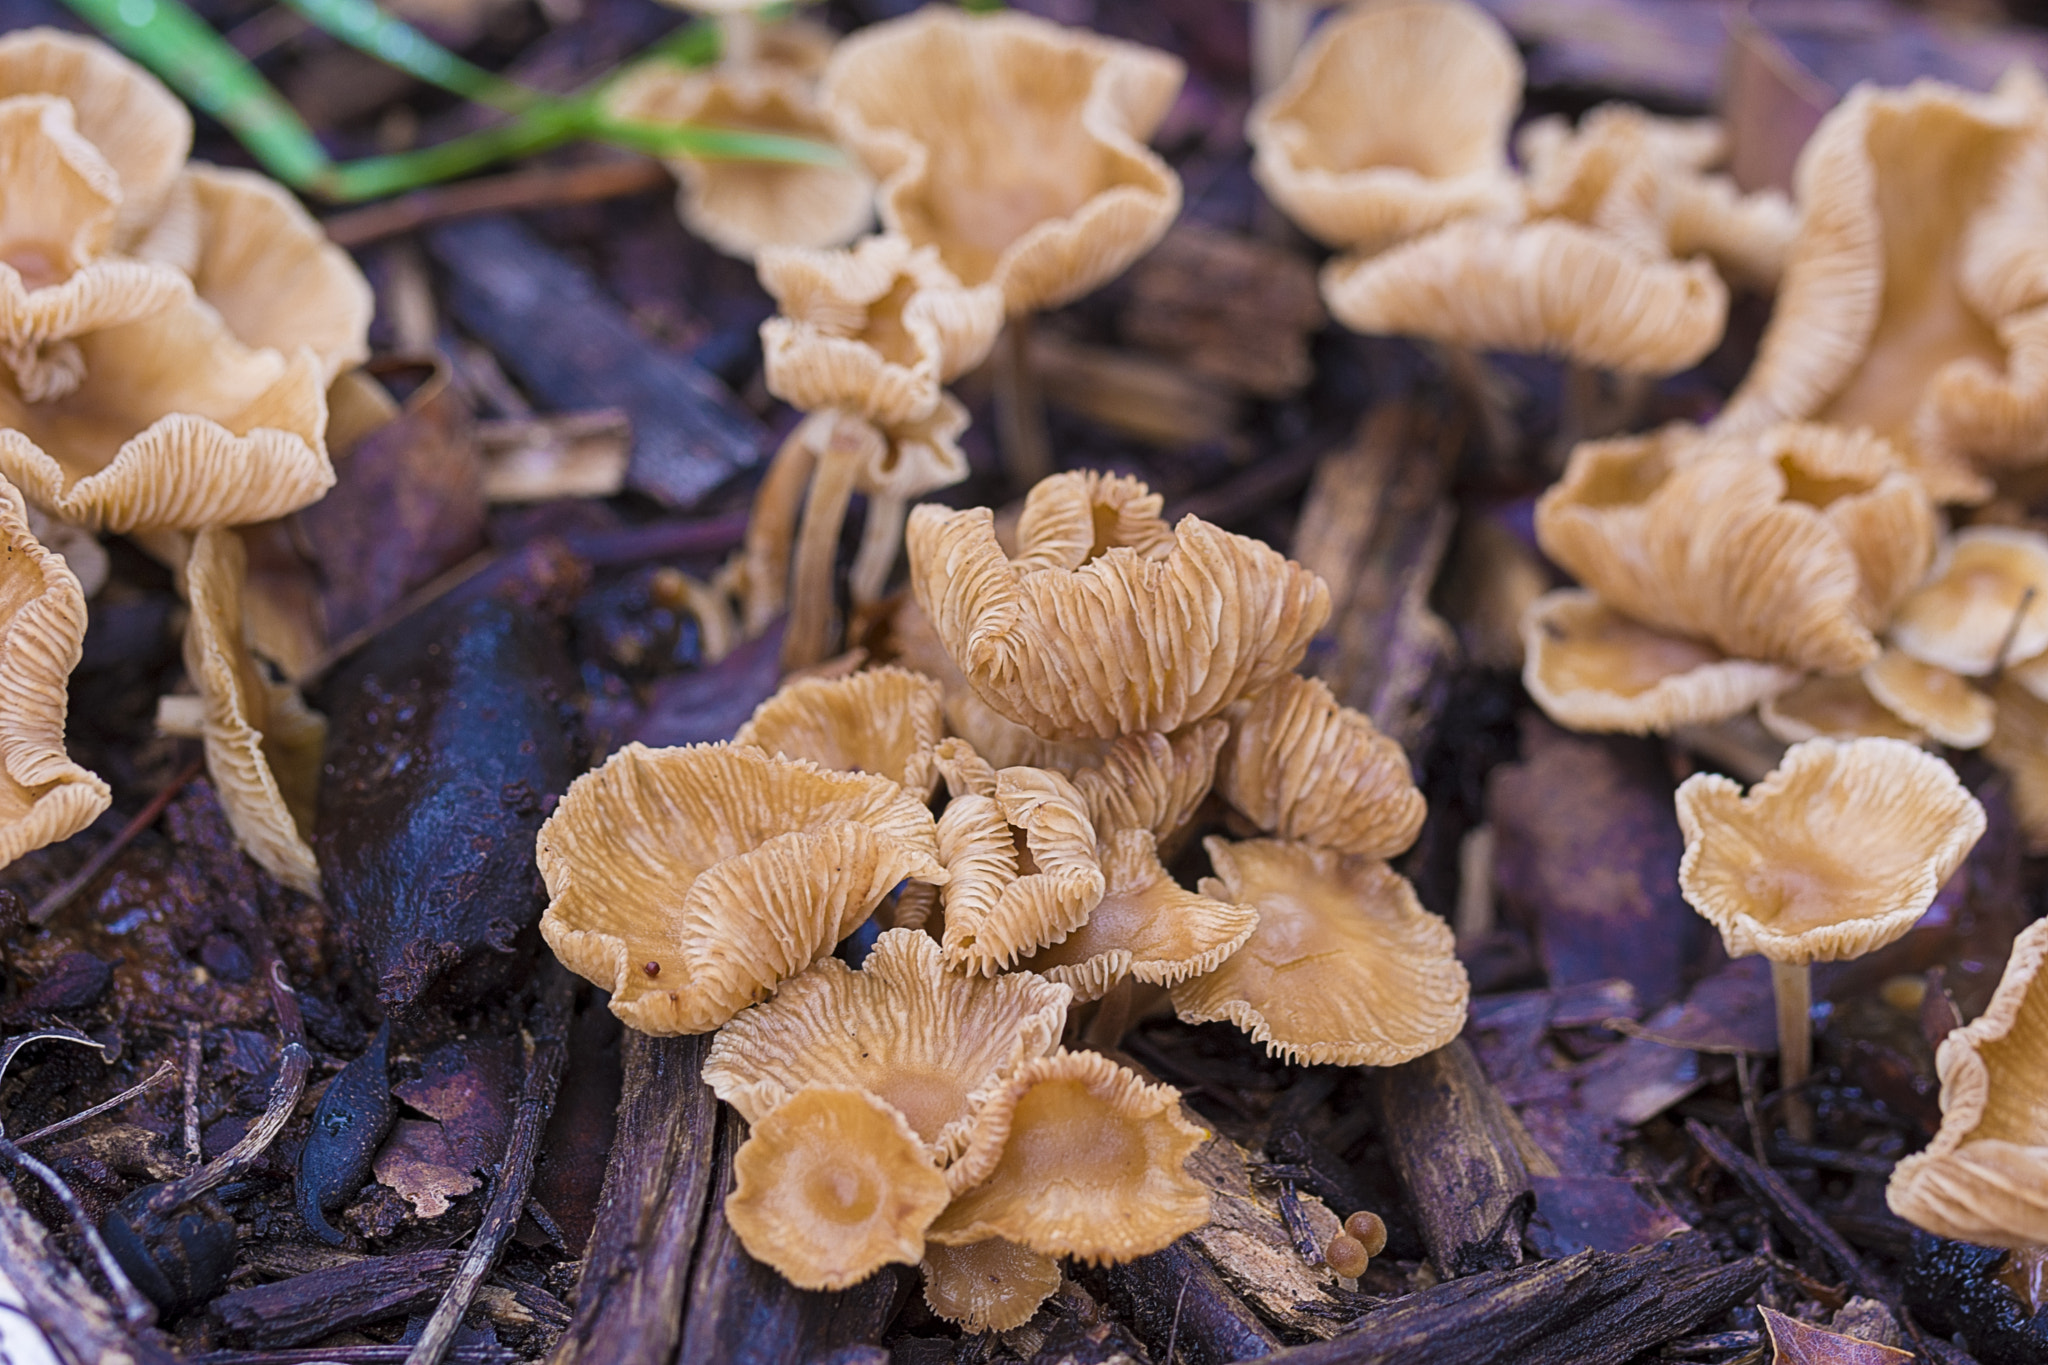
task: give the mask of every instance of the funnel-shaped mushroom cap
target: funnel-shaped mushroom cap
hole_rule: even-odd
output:
[[[1061,774],[1021,767],[1001,770],[988,794],[962,794],[957,788],[937,826],[939,854],[953,879],[944,892],[946,920],[943,943],[947,965],[990,976],[1038,946],[1056,942],[1085,922],[1103,894],[1104,876],[1096,851],[1097,835],[1082,795]]]
[[[1871,696],[1893,715],[1941,744],[1960,749],[1975,749],[1987,743],[1994,729],[1995,706],[1990,697],[1951,671],[1919,661],[1895,649],[1888,649],[1862,673],[1862,679]]]
[[[915,1264],[924,1257],[926,1229],[947,1203],[947,1182],[902,1114],[861,1089],[837,1086],[806,1087],[759,1121],[734,1157],[735,1185],[725,1204],[725,1217],[750,1255],[774,1268],[799,1289],[834,1290],[854,1285],[887,1264]]]
[[[71,106],[55,96],[23,95],[0,98],[0,361],[10,369],[22,394],[34,402],[70,391],[82,376],[82,360],[69,338],[148,315],[191,293],[191,284],[171,268],[107,256],[122,195],[115,170],[74,127]]]
[[[1759,955],[1793,965],[1856,958],[1900,937],[1916,922],[1986,828],[1984,811],[1944,761],[1898,739],[1866,738],[1843,743],[1819,738],[1791,747],[1775,770],[1745,796],[1737,783],[1716,774],[1694,774],[1677,790],[1677,813],[1687,844],[1678,877],[1685,900],[1720,930],[1730,956]]]
[[[1057,1260],[1001,1238],[994,1238],[954,1247],[928,1242],[923,1266],[925,1303],[934,1313],[973,1332],[1006,1331],[1022,1325],[1059,1286],[1062,1275]]]
[[[1519,218],[1522,195],[1507,162],[1507,134],[1521,103],[1524,69],[1512,42],[1492,15],[1462,0],[1406,0],[1354,9],[1326,23],[1296,61],[1288,79],[1253,111],[1247,125],[1256,176],[1268,196],[1305,230],[1330,246],[1374,252],[1458,218]]]
[[[986,507],[957,512],[927,504],[914,510],[909,527],[912,588],[939,638],[976,692],[995,710],[1047,738],[1112,738],[1125,734],[1171,731],[1214,715],[1237,698],[1263,689],[1292,670],[1329,614],[1328,590],[1317,576],[1258,542],[1186,516],[1171,533],[1171,546],[1160,558],[1128,545],[1080,545],[1077,565],[1069,543],[1037,540],[1021,525],[1018,559],[1005,556]],[[1027,500],[1026,520],[1040,499],[1053,497],[1076,476],[1064,475],[1040,483]]]
[[[121,196],[112,245],[125,248],[158,215],[190,150],[193,125],[185,106],[155,77],[102,42],[48,28],[31,28],[0,36],[0,98],[28,94],[56,95],[71,103],[77,131],[101,153],[117,176]]]
[[[318,499],[335,480],[324,444],[325,390],[320,363],[308,348],[290,355],[242,346],[211,307],[190,296],[152,315],[76,338],[83,379],[63,396],[35,403],[0,373],[0,474],[15,482],[30,501],[68,521],[107,531],[190,530],[274,519]]]
[[[841,679],[805,679],[789,683],[761,704],[731,742],[790,759],[806,759],[833,771],[876,773],[921,793],[929,793],[937,777],[930,754],[945,732],[938,683],[903,668],[886,667],[867,670]]]
[[[191,233],[156,234],[143,254],[172,263],[189,274],[201,298],[216,308],[235,337],[245,345],[290,355],[305,345],[319,358],[325,383],[369,357],[367,334],[375,304],[370,287],[348,254],[329,240],[323,228],[282,185],[253,172],[195,164],[180,176],[179,193],[191,195]]]
[[[756,261],[761,282],[783,312],[761,326],[766,385],[770,392],[806,412],[834,406],[855,411],[886,427],[905,424],[928,416],[939,400],[941,385],[985,360],[1005,319],[1001,292],[992,286],[964,288],[941,263],[935,250],[890,234],[865,238],[849,249],[833,251],[789,247],[765,248]]]
[[[932,245],[962,283],[998,287],[1012,315],[1053,307],[1083,295],[1120,273],[1162,235],[1180,208],[1180,183],[1169,167],[1142,144],[1175,99],[1185,71],[1180,61],[1164,53],[1017,13],[974,15],[934,4],[911,16],[870,26],[841,42],[824,72],[820,95],[840,134],[878,177],[882,223],[919,246]]]
[[[2048,853],[2048,703],[2009,676],[1997,681],[1992,693],[1996,710],[1993,736],[1985,747],[1985,755],[2009,777],[2014,809],[2031,854]]]
[[[1106,889],[1084,924],[1055,945],[1040,950],[1020,963],[1020,968],[1072,987],[1077,1001],[1100,999],[1112,986],[1127,978],[1165,987],[1214,970],[1250,937],[1259,915],[1248,906],[1227,904],[1183,890],[1160,862],[1152,832],[1140,827],[1118,831],[1100,852]]]
[[[0,560],[0,867],[28,852],[73,835],[91,823],[110,804],[110,793],[102,779],[70,760],[64,748],[68,677],[80,658],[86,625],[86,601],[77,581],[62,557],[45,549],[29,531],[27,510],[18,491],[0,482],[0,534],[8,551]]]
[[[307,840],[311,832],[326,728],[324,717],[306,707],[292,686],[270,681],[249,651],[244,631],[243,600],[246,560],[241,538],[229,530],[210,528],[196,535],[186,569],[186,587],[191,609],[184,644],[186,672],[200,692],[204,706],[203,734],[208,771],[238,843],[282,883],[311,896],[319,894],[319,868]]]
[[[1279,838],[1376,858],[1392,857],[1412,845],[1426,816],[1426,802],[1412,781],[1406,756],[1397,742],[1379,732],[1362,712],[1339,705],[1324,682],[1290,674],[1267,690],[1231,708],[1232,737],[1219,760],[1217,792],[1260,829]]]
[[[1999,232],[2000,221],[2027,217],[2027,199],[2037,198],[2043,123],[2036,80],[2007,78],[1991,95],[1974,94],[1925,79],[1901,89],[1858,88],[1827,114],[1801,153],[1794,180],[1803,216],[1772,318],[1752,369],[1716,425],[1750,431],[1790,417],[1869,427],[1900,444],[1934,496],[1943,500],[1982,498],[1986,485],[1969,463],[1970,450],[1950,447],[1931,399],[1943,373],[1958,364],[1981,373],[2003,371],[2008,357],[1995,329],[2013,309],[2043,302],[2027,295],[2028,272],[2010,270],[2012,234]],[[2048,432],[2034,431],[2029,440],[2037,449]]]
[[[860,1088],[903,1113],[933,1159],[943,1163],[964,1151],[976,1106],[1023,1061],[1051,1053],[1058,1045],[1070,996],[1068,989],[1023,972],[987,980],[945,972],[939,945],[924,933],[899,929],[884,933],[857,972],[828,956],[780,987],[772,1000],[740,1013],[717,1034],[704,1067],[704,1080],[753,1124],[805,1088],[822,1085]]]
[[[2015,527],[1983,526],[1966,528],[1953,538],[1930,581],[1901,604],[1892,622],[1891,637],[1898,649],[1915,658],[1967,676],[1985,676],[2007,663],[2029,659],[2048,650],[2048,536]]]
[[[1129,1260],[1161,1249],[1209,1220],[1209,1190],[1183,1170],[1184,1161],[1209,1135],[1181,1115],[1179,1092],[1165,1085],[1150,1085],[1098,1053],[1059,1053],[1024,1064],[982,1110],[971,1152],[948,1173],[958,1194],[929,1232],[932,1242],[961,1246],[1000,1236],[1048,1256],[1069,1256],[1095,1264]],[[978,1178],[968,1187],[952,1177],[969,1173],[971,1163],[979,1163]]]
[[[1302,844],[1267,840],[1232,842],[1212,837],[1204,842],[1217,875],[1199,883],[1204,896],[1257,909],[1259,921],[1250,939],[1215,971],[1173,987],[1174,1007],[1186,1022],[1229,1020],[1272,1053],[1301,1064],[1393,1065],[1431,1052],[1456,1037],[1464,1022],[1470,988],[1447,924],[1423,909],[1410,884],[1383,862]]]
[[[764,248],[780,246],[825,248],[849,241],[870,224],[873,188],[857,167],[675,157],[665,161],[678,180],[677,213],[691,231],[727,255],[750,260]],[[832,128],[802,75],[770,65],[691,70],[659,60],[639,64],[617,82],[606,97],[608,110],[616,117],[656,124],[683,124],[830,141]]]
[[[1563,479],[1538,501],[1537,530],[1544,551],[1612,606],[1646,624],[1711,642],[1733,656],[1840,674],[1862,667],[1879,653],[1872,629],[1933,556],[1933,514],[1917,485],[1890,466],[1883,443],[1833,437],[1809,428],[1785,427],[1766,432],[1754,443],[1693,445],[1682,432],[1581,445]]]
[[[1811,675],[1758,705],[1758,718],[1769,735],[1788,745],[1819,738],[1847,741],[1862,738],[1892,738],[1919,745],[1927,736],[1923,729],[1906,721],[1876,699],[1866,685],[1866,672],[1841,676]]]
[[[1111,744],[1100,759],[1069,774],[1076,789],[1083,795],[1099,839],[1106,841],[1117,831],[1142,829],[1165,841],[1187,824],[1208,793],[1214,779],[1218,755],[1228,735],[1230,727],[1218,718],[1168,734],[1125,735]]]
[[[1475,349],[1550,354],[1621,373],[1661,375],[1688,368],[1709,353],[1724,332],[1728,288],[1705,260],[1677,261],[1600,230],[1559,218],[1514,226],[1465,219],[1374,256],[1347,256],[1331,263],[1322,275],[1322,293],[1333,317],[1355,332],[1425,337]]]
[[[1531,604],[1521,624],[1525,653],[1523,682],[1532,699],[1556,722],[1576,731],[1640,734],[1667,733],[1681,725],[1710,723],[1734,716],[1798,683],[1799,672],[1785,666],[1729,657],[1705,642],[1659,632],[1625,617],[1586,591],[1565,589],[1547,593]]]
[[[551,897],[541,932],[565,965],[611,992],[611,1010],[633,1027],[656,1034],[709,1032],[810,964],[850,932],[906,877],[944,884],[931,814],[918,798],[884,777],[826,771],[814,764],[721,744],[656,750],[632,743],[572,785],[537,836],[537,860]]]
[[[1937,1235],[1971,1243],[2022,1250],[2048,1245],[2048,1111],[2041,1098],[2048,1093],[2048,982],[2041,971],[2048,958],[2048,922],[2037,921],[2017,935],[1998,987],[1981,1017],[1948,1033],[1937,1053],[1943,1122],[1928,1148],[1897,1163],[1887,1189],[1887,1202],[1894,1213]]]

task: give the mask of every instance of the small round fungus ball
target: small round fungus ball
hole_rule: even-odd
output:
[[[1354,1279],[1363,1274],[1368,1267],[1370,1258],[1365,1248],[1359,1241],[1344,1233],[1340,1233],[1330,1239],[1324,1251],[1324,1258],[1330,1269],[1339,1276],[1348,1279]]]
[[[1361,1244],[1368,1256],[1377,1257],[1384,1251],[1387,1241],[1387,1230],[1383,1219],[1372,1211],[1360,1210],[1349,1216],[1344,1222],[1344,1232]]]

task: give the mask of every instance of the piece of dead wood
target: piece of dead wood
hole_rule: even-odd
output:
[[[1047,402],[1145,442],[1169,448],[1200,444],[1239,445],[1239,403],[1231,393],[1175,364],[1119,350],[1081,343],[1039,328],[1029,340],[1029,365]]]
[[[434,1300],[464,1257],[460,1251],[435,1249],[390,1256],[365,1257],[267,1284],[234,1290],[215,1300],[208,1309],[232,1337],[261,1348],[293,1347],[336,1333],[403,1314]]]
[[[1284,1330],[1322,1337],[1331,1336],[1354,1311],[1337,1295],[1337,1277],[1324,1265],[1310,1265],[1299,1252],[1281,1211],[1279,1190],[1254,1181],[1254,1161],[1244,1148],[1219,1133],[1187,1160],[1186,1170],[1211,1191],[1211,1221],[1187,1237],[1217,1270],[1230,1288],[1271,1324]],[[1313,1196],[1297,1192],[1293,1199],[1317,1246],[1325,1245],[1341,1226],[1335,1214]]]
[[[1257,397],[1281,399],[1301,390],[1313,375],[1307,339],[1327,321],[1318,292],[1314,264],[1302,254],[1278,245],[1182,222],[1129,272],[1129,302],[1118,321],[1126,340],[1178,361],[1193,375]]]
[[[65,1365],[174,1365],[173,1357],[149,1338],[125,1331],[119,1314],[56,1249],[42,1225],[20,1205],[8,1180],[0,1175],[0,1264],[22,1299],[28,1317],[44,1335]]]
[[[484,213],[588,203],[640,193],[667,184],[670,176],[659,163],[650,159],[611,157],[580,165],[532,168],[420,190],[361,208],[331,215],[322,221],[328,236],[343,247],[357,247],[443,221]]]
[[[1216,1365],[1257,1358],[1279,1349],[1282,1344],[1234,1292],[1211,1263],[1183,1238],[1159,1253],[1103,1268],[1100,1278],[1105,1298],[1161,1361],[1175,1359],[1189,1365]]]
[[[1801,1198],[1780,1175],[1751,1158],[1716,1131],[1694,1119],[1686,1119],[1687,1134],[1717,1163],[1737,1179],[1752,1198],[1768,1207],[1804,1252],[1820,1255],[1858,1294],[1885,1302],[1896,1302],[1896,1291],[1874,1278],[1846,1240]]]
[[[1747,1299],[1762,1282],[1766,1266],[1755,1258],[1722,1265],[1704,1235],[1686,1233],[1620,1254],[1588,1250],[1570,1257],[1451,1281],[1399,1300],[1368,1315],[1355,1330],[1328,1341],[1277,1352],[1267,1358],[1274,1365],[1489,1365],[1510,1360],[1517,1365],[1621,1365],[1649,1348],[1693,1331]]]
[[[1367,415],[1351,443],[1324,456],[1309,487],[1292,549],[1293,558],[1322,576],[1331,591],[1331,620],[1310,651],[1311,670],[1328,683],[1340,702],[1364,712],[1413,756],[1426,747],[1456,643],[1452,630],[1431,608],[1429,599],[1457,517],[1448,491],[1461,439],[1455,428],[1409,402],[1392,402]]]
[[[660,1039],[629,1030],[624,1044],[623,1083],[617,1128],[594,1230],[583,1262],[573,1318],[550,1357],[551,1365],[667,1365],[676,1358],[686,1291],[712,1178],[718,1102],[699,1076],[710,1035]]]
[[[630,416],[614,408],[477,423],[476,439],[484,458],[483,495],[491,503],[543,502],[563,498],[602,498],[617,495],[623,488],[634,441]]]
[[[1458,1039],[1422,1058],[1375,1073],[1385,1143],[1438,1273],[1448,1279],[1516,1266],[1522,1262],[1521,1238],[1535,1198],[1512,1113],[1464,1040]]]

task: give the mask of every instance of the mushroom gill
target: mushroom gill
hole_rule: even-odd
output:
[[[907,669],[881,666],[838,679],[809,678],[789,682],[761,704],[735,734],[731,743],[786,758],[810,760],[826,770],[876,773],[921,794],[929,795],[938,779],[931,752],[944,735],[939,684]]]
[[[922,1265],[925,1303],[933,1312],[971,1332],[1004,1332],[1024,1324],[1062,1283],[1058,1260],[1002,1238],[990,1238],[953,1247],[928,1241]]]
[[[1058,941],[1084,923],[1103,895],[1105,877],[1097,854],[1097,834],[1081,794],[1060,774],[1025,766],[990,773],[968,791],[945,755],[965,746],[950,740],[939,752],[953,794],[937,824],[939,857],[953,878],[943,891],[946,919],[943,941],[946,963],[956,970],[992,975],[1038,947]]]

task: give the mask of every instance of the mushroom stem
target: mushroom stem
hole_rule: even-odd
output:
[[[1777,1011],[1780,1066],[1780,1085],[1784,1095],[1784,1112],[1787,1129],[1795,1142],[1813,1142],[1815,1117],[1810,1102],[1800,1089],[1809,1077],[1811,1065],[1811,977],[1809,965],[1772,962],[1772,979]]]
[[[1519,433],[1512,410],[1513,400],[1510,383],[1471,348],[1455,343],[1441,343],[1434,348],[1451,384],[1474,410],[1488,455],[1495,464],[1506,466],[1520,447]]]
[[[870,493],[868,500],[861,541],[849,575],[851,600],[858,607],[868,607],[880,601],[901,545],[907,513],[907,500],[896,494]]]
[[[1116,1050],[1134,1015],[1134,987],[1131,979],[1126,977],[1112,985],[1101,999],[1094,1015],[1085,1030],[1085,1042],[1091,1050],[1106,1052]]]
[[[814,665],[829,656],[833,645],[835,621],[834,566],[841,530],[861,470],[880,457],[875,448],[885,438],[866,420],[846,412],[833,412],[805,503],[797,543],[790,614],[781,658],[785,672]]]
[[[741,553],[743,605],[742,623],[746,638],[757,638],[787,605],[791,554],[799,508],[817,463],[815,440],[820,418],[808,416],[791,431],[777,451],[754,497]]]
[[[1054,472],[1045,417],[1044,400],[1029,354],[1033,322],[1029,314],[1016,314],[1009,318],[995,346],[995,394],[1000,442],[1004,462],[1014,487],[1024,492]]]
[[[1251,31],[1253,91],[1254,98],[1263,97],[1284,82],[1300,49],[1305,42],[1320,0],[1252,0]]]
[[[753,10],[734,10],[721,13],[717,20],[720,39],[720,62],[729,66],[748,66],[758,61],[761,45],[761,27],[759,18]]]

